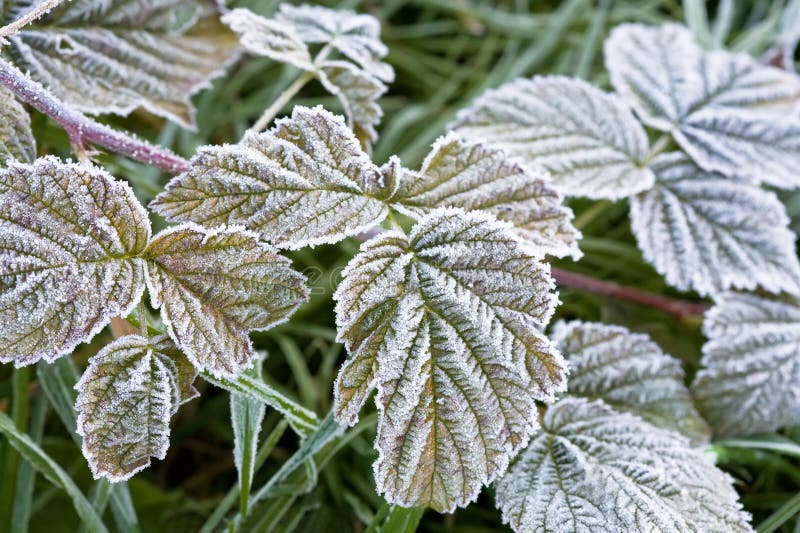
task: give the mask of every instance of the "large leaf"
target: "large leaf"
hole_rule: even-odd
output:
[[[194,110],[188,97],[207,86],[210,79],[221,73],[221,67],[233,57],[237,44],[234,37],[210,17],[213,3],[209,1],[188,2],[177,0],[86,0],[66,3],[47,16],[26,27],[18,34],[9,38],[11,45],[5,55],[64,100],[86,112],[127,114],[139,106],[186,126],[194,125]],[[15,19],[31,7],[30,0],[14,0],[6,7],[7,21]]]
[[[606,63],[614,87],[649,126],[671,133],[684,150],[705,170],[757,179],[779,187],[794,187],[800,185],[800,120],[790,108],[800,96],[800,79],[794,74],[760,64],[747,55],[718,51],[704,51],[694,41],[691,32],[683,26],[671,24],[656,27],[627,23],[614,29],[605,46]]]
[[[258,241],[257,235],[239,228],[224,228],[209,230],[193,225],[183,225],[163,231],[154,238],[145,251],[148,266],[146,278],[153,306],[161,309],[161,315],[171,337],[198,369],[210,371],[214,376],[230,376],[250,365],[255,354],[248,336],[248,330],[263,330],[285,321],[308,296],[303,275],[291,269],[289,260],[281,256],[271,247]]]
[[[453,127],[458,134],[476,142],[486,142],[521,158],[529,165],[542,165],[553,174],[555,187],[565,195],[617,199],[648,189],[655,179],[647,166],[649,143],[644,130],[624,104],[616,96],[604,92],[581,80],[555,76],[515,80],[485,94],[458,115]]]
[[[0,165],[4,165],[11,160],[15,160],[26,163],[30,163],[36,158],[36,145],[31,129],[30,118],[27,112],[6,87],[0,87]]]
[[[658,156],[651,166],[658,180],[654,188],[633,198],[631,205],[632,229],[646,259],[666,278],[667,282],[682,290],[694,289],[701,294],[711,294],[728,288],[753,289],[760,286],[771,292],[788,291],[794,293],[800,292],[800,267],[795,250],[795,236],[788,228],[789,220],[781,203],[776,196],[745,180],[702,171],[684,154],[675,152]]]
[[[684,383],[684,373],[678,360],[664,353],[647,335],[634,333],[621,326],[574,321],[568,323],[558,322],[551,337],[562,354],[568,361],[570,369],[568,388],[571,394],[592,400],[600,399],[615,409],[637,415],[656,426],[679,431],[698,443],[708,441],[709,431],[706,423],[698,413],[688,390]]]
[[[0,360],[26,366],[43,358],[50,360],[71,352],[79,343],[89,340],[115,316],[126,315],[139,300],[144,289],[144,262],[136,257],[144,248],[150,236],[150,226],[146,213],[127,184],[117,180],[101,169],[92,165],[64,163],[53,157],[46,157],[29,164],[14,162],[0,172]]]
[[[797,390],[800,379],[800,300],[787,297],[763,297],[751,294],[724,293],[715,298],[715,306],[707,313],[703,328],[708,340],[704,346],[702,364],[706,367],[699,372],[692,386],[701,411],[718,435],[772,432],[782,427],[800,424],[800,395]]]
[[[532,168],[526,169],[508,158],[503,152],[480,144],[467,144],[452,133],[436,141],[418,173],[402,169],[398,189],[391,199],[397,209],[417,218],[437,207],[452,206],[470,210],[483,210],[494,214],[498,219],[510,222],[521,237],[546,253],[561,257],[569,255],[576,259],[582,256],[577,244],[581,234],[572,224],[573,212],[563,205],[563,198],[553,188],[548,175],[543,171]]]
[[[388,209],[373,191],[382,179],[379,170],[361,148],[357,140],[341,119],[320,108],[296,107],[290,119],[281,119],[270,132],[247,135],[238,145],[204,146],[192,160],[190,169],[172,180],[150,206],[171,220],[196,222],[208,226],[243,224],[277,246],[294,249],[309,245],[334,242],[372,227],[386,216]]]
[[[79,392],[76,404],[78,415],[77,431],[83,438],[82,449],[95,478],[104,477],[112,481],[124,480],[150,465],[151,456],[163,460],[169,445],[169,420],[180,404],[197,395],[191,385],[195,375],[194,370],[167,336],[163,335],[149,339],[136,335],[130,335],[118,339],[107,345],[95,356],[91,358],[87,369],[76,387]]]
[[[687,439],[674,432],[658,428],[632,415],[616,412],[601,401],[590,402],[584,399],[567,398],[548,408],[542,423],[542,430],[497,485],[497,502],[505,521],[517,532],[550,532],[623,531],[627,532],[752,531],[746,513],[742,512],[729,477],[713,466],[712,456],[691,447]]]
[[[408,237],[397,232],[385,233],[364,244],[361,251],[344,270],[344,280],[335,294],[339,339],[344,342],[351,356],[336,383],[336,419],[352,424],[370,389],[377,385],[380,415],[376,445],[380,455],[375,465],[377,487],[390,502],[405,506],[429,506],[440,511],[450,511],[475,499],[482,486],[504,471],[511,457],[523,446],[537,425],[532,414],[537,400],[549,401],[566,385],[564,360],[539,330],[550,318],[556,301],[548,268],[516,240],[510,226],[497,222],[491,215],[449,208],[436,210],[419,221]]]
[[[260,16],[245,8],[238,8],[232,10],[224,15],[221,20],[231,28],[239,37],[241,44],[248,52],[267,57],[276,61],[292,65],[304,70],[311,71],[315,70],[310,53],[307,46],[296,34],[291,25],[282,24],[274,20]]]

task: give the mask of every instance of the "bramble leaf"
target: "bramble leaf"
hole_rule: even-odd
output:
[[[748,515],[742,511],[729,477],[713,465],[712,456],[691,447],[687,439],[677,433],[656,427],[632,415],[616,412],[601,401],[566,398],[549,407],[543,417],[542,428],[508,472],[497,484],[497,504],[503,514],[503,520],[518,532],[550,532],[624,531],[628,532],[751,531]]]
[[[475,499],[482,486],[497,477],[535,429],[535,420],[530,417],[538,400],[549,401],[566,386],[564,360],[538,329],[548,322],[556,301],[548,266],[521,246],[509,227],[487,214],[448,208],[435,210],[416,223],[408,237],[398,232],[385,233],[364,244],[360,253],[349,264],[335,296],[339,340],[345,344],[351,357],[337,380],[334,411],[338,420],[352,424],[373,385],[379,390],[376,400],[380,413],[376,447],[380,453],[375,468],[377,486],[389,502],[405,506],[429,506],[438,511],[450,511]]]
[[[307,46],[296,34],[291,25],[282,24],[274,20],[260,16],[245,8],[236,8],[222,16],[221,21],[229,26],[238,36],[243,47],[248,51],[254,54],[264,56],[279,62],[293,65],[303,70],[312,71],[316,70]]]
[[[707,314],[703,327],[708,340],[703,348],[702,368],[698,373],[692,388],[700,409],[712,426],[716,434],[725,435],[770,432],[782,427],[800,424],[800,396],[797,391],[800,380],[800,301],[786,296],[763,297],[752,294],[724,293],[715,297],[715,304]]]
[[[28,164],[13,162],[0,172],[0,362],[12,361],[18,366],[31,364],[41,359],[51,360],[71,352],[80,343],[90,340],[115,316],[126,315],[139,300],[144,290],[144,261],[136,257],[144,248],[150,236],[150,224],[146,213],[127,184],[115,179],[102,169],[88,164],[64,163],[53,157],[45,157]]]
[[[36,156],[36,144],[31,130],[30,117],[25,109],[5,87],[0,87],[0,165],[4,165],[13,160],[25,163],[32,163]]]
[[[197,395],[191,384],[195,377],[194,369],[166,335],[147,339],[137,335],[129,335],[115,340],[90,359],[88,368],[75,388],[79,391],[76,406],[78,417],[77,431],[83,438],[82,450],[96,479],[104,477],[112,481],[124,481],[151,464],[150,456],[163,460],[169,445],[169,420],[181,404]]]
[[[454,131],[466,139],[491,145],[503,149],[513,156],[519,156],[526,164],[543,166],[553,175],[555,187],[565,195],[617,199],[648,189],[655,179],[647,166],[649,143],[644,130],[621,100],[581,80],[557,76],[538,76],[531,79],[519,79],[487,92],[466,109],[459,113],[453,126]]]
[[[269,132],[247,135],[239,144],[202,147],[191,162],[191,168],[168,183],[166,190],[151,203],[152,209],[173,221],[190,221],[211,227],[229,224],[243,224],[277,247],[294,249],[326,243],[332,243],[370,228],[384,219],[389,210],[376,195],[382,178],[378,168],[362,150],[357,140],[341,119],[318,107],[312,109],[298,106],[294,110],[291,118],[281,119]]]
[[[177,0],[87,0],[62,4],[48,15],[8,39],[11,45],[5,56],[61,98],[84,112],[128,114],[139,106],[188,127],[194,125],[194,110],[189,99],[192,94],[208,86],[209,80],[221,73],[221,68],[233,58],[238,44],[235,38],[213,19],[213,1],[188,2]],[[29,0],[15,0],[6,9],[8,23],[30,7]]]
[[[775,195],[743,179],[703,171],[682,153],[675,152],[658,156],[651,166],[657,178],[656,187],[633,198],[631,204],[631,226],[644,256],[671,285],[683,290],[692,289],[705,296],[728,288],[753,289],[760,286],[771,292],[787,291],[793,293],[800,292],[800,263],[795,252],[795,237],[788,227],[789,219],[782,204]]]
[[[257,234],[234,227],[209,230],[190,224],[171,228],[155,236],[143,253],[148,263],[146,280],[154,308],[160,308],[162,318],[172,339],[198,369],[208,371],[218,377],[232,375],[250,365],[255,355],[248,334],[248,330],[265,330],[285,321],[308,296],[303,275],[291,269],[289,260],[281,256],[271,247],[258,241]]]
[[[791,111],[791,107],[800,97],[800,79],[794,74],[760,64],[750,56],[722,51],[704,51],[696,44],[690,31],[682,25],[668,24],[657,27],[635,24],[625,24],[615,28],[605,44],[606,63],[614,87],[635,110],[645,123],[657,129],[671,133],[680,146],[705,170],[754,179],[779,187],[788,188],[800,185],[800,121]]]
[[[468,210],[480,210],[492,213],[499,219],[513,224],[519,236],[548,254],[558,257],[570,255],[577,260],[582,255],[576,243],[582,234],[572,225],[573,212],[563,205],[563,199],[552,187],[552,183],[546,172],[537,168],[525,168],[508,158],[504,152],[478,144],[468,144],[451,133],[436,141],[418,173],[402,169],[397,192],[391,198],[394,208],[416,218],[437,207],[452,206]]]
[[[621,326],[574,321],[557,323],[551,335],[552,340],[569,363],[570,371],[568,388],[571,394],[592,400],[600,399],[614,409],[639,416],[655,426],[678,431],[698,443],[708,441],[709,431],[707,424],[698,413],[688,390],[684,383],[684,374],[680,361],[664,353],[647,335],[634,333]]]

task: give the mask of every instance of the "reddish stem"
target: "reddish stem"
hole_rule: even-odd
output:
[[[16,97],[49,117],[65,129],[73,145],[79,149],[84,149],[87,142],[101,146],[114,152],[172,173],[179,173],[188,169],[189,162],[167,149],[153,145],[130,134],[116,130],[108,126],[98,123],[59,99],[40,84],[6,61],[0,60],[0,83],[12,92]]]
[[[558,284],[589,292],[635,303],[641,305],[661,310],[678,318],[682,318],[694,316],[702,316],[708,308],[707,304],[700,302],[694,302],[672,298],[661,295],[643,291],[613,282],[601,280],[573,272],[552,268],[552,274]]]

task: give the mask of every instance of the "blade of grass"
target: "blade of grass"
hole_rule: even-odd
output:
[[[16,428],[23,433],[25,432],[28,412],[28,385],[30,372],[29,367],[15,368],[12,373],[11,419]],[[12,445],[5,449],[5,457],[3,465],[4,473],[0,490],[0,517],[7,517],[2,520],[8,519],[12,516],[15,492],[17,469],[19,462],[19,453]]]
[[[800,492],[788,500],[778,509],[760,524],[756,528],[757,533],[771,533],[779,528],[800,512]]]
[[[231,392],[230,397],[230,403],[231,419],[234,436],[234,461],[238,474],[238,482],[240,501],[239,511],[242,517],[247,516],[251,485],[256,467],[255,463],[259,436],[265,413],[265,407],[262,402],[242,393]],[[253,373],[255,378],[260,378],[260,372],[256,369]],[[260,370],[260,362],[255,368]]]
[[[15,496],[11,521],[11,533],[22,533],[27,532],[31,514],[36,471],[28,461],[22,461],[18,467]],[[47,411],[47,400],[41,391],[36,397],[31,412],[28,433],[34,443],[41,444]]]
[[[800,458],[800,445],[789,439],[776,435],[765,435],[765,436],[742,438],[732,438],[722,439],[714,442],[714,447],[720,446],[725,447],[755,449],[775,452],[792,457]]]
[[[312,408],[317,404],[317,395],[313,380],[310,373],[304,356],[296,342],[292,339],[284,335],[276,335],[275,339],[279,346],[290,367],[298,389],[299,394],[303,402],[307,407]]]
[[[405,508],[398,506],[393,506],[381,530],[382,533],[414,533],[425,511],[425,508]]]

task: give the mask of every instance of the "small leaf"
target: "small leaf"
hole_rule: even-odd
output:
[[[240,42],[245,49],[254,54],[268,57],[276,61],[293,65],[303,70],[311,71],[315,70],[307,45],[296,35],[291,25],[282,24],[274,20],[260,16],[245,8],[237,8],[225,14],[221,20],[239,35]]]
[[[11,160],[16,160],[25,163],[32,163],[36,156],[36,144],[31,130],[30,117],[25,109],[5,87],[0,87],[0,165],[5,165]]]
[[[76,407],[78,414],[78,434],[84,437],[82,449],[96,480],[103,476],[112,481],[124,481],[151,464],[151,458],[164,459],[169,445],[169,420],[182,402],[179,383],[182,379],[175,358],[167,353],[175,353],[176,349],[171,340],[165,335],[147,339],[137,335],[129,335],[115,340],[90,359],[88,368],[75,388],[79,391]]]
[[[308,296],[304,276],[291,269],[289,260],[281,256],[271,247],[258,241],[257,235],[239,228],[224,228],[209,230],[193,225],[183,225],[163,231],[152,240],[145,251],[148,266],[146,279],[154,308],[161,308],[161,315],[170,335],[178,346],[198,369],[210,371],[215,376],[232,376],[251,364],[254,354],[247,332],[251,330],[264,330],[285,321]]]
[[[191,221],[207,226],[241,224],[260,233],[261,237],[279,247],[293,249],[338,241],[366,230],[383,220],[389,211],[384,203],[370,193],[382,180],[379,170],[361,148],[357,140],[341,119],[318,107],[311,109],[297,106],[290,119],[279,120],[270,132],[248,135],[237,145],[211,146],[201,148],[191,162],[191,169],[173,179],[150,206],[172,221]]]
[[[12,361],[18,366],[31,364],[43,358],[51,361],[62,355],[71,353],[78,344],[89,340],[109,323],[113,316],[127,315],[140,299],[144,289],[144,261],[136,257],[144,248],[150,236],[150,225],[146,212],[136,199],[128,184],[117,180],[101,169],[92,165],[64,163],[53,157],[46,157],[29,164],[13,162],[0,172],[0,362]]]
[[[681,147],[705,170],[754,179],[779,187],[790,188],[800,185],[800,175],[796,171],[800,163],[800,119],[792,116],[791,106],[800,99],[800,78],[793,74],[760,64],[750,56],[722,51],[704,51],[695,43],[690,31],[682,25],[668,24],[657,27],[635,24],[625,24],[615,28],[605,45],[606,64],[614,87],[636,111],[645,123],[660,130],[670,132]]]
[[[576,531],[674,532],[695,531],[752,531],[747,514],[742,511],[730,477],[714,467],[711,456],[693,448],[685,438],[674,432],[655,427],[630,414],[618,413],[600,401],[590,402],[584,399],[567,398],[546,409],[541,431],[497,485],[497,504],[503,514],[503,520],[517,532]]]
[[[556,300],[548,268],[517,241],[509,227],[487,214],[450,209],[437,209],[417,222],[409,236],[394,232],[383,234],[362,245],[362,250],[345,269],[344,278],[335,295],[339,337],[352,356],[336,383],[336,419],[352,424],[373,384],[377,385],[380,415],[376,445],[379,455],[375,468],[377,486],[389,502],[404,506],[425,506],[448,512],[473,500],[483,486],[500,474],[536,427],[530,416],[538,400],[549,401],[566,385],[563,359],[539,330],[550,319]]]
[[[576,243],[582,234],[572,225],[573,212],[563,205],[563,199],[553,188],[549,177],[544,171],[534,168],[526,169],[508,158],[503,152],[480,144],[467,144],[452,133],[437,140],[418,172],[403,170],[399,189],[391,198],[394,207],[411,216],[418,217],[437,207],[450,206],[490,212],[499,219],[512,223],[521,237],[546,253],[559,257],[570,255],[576,260],[582,255]]]
[[[789,220],[781,203],[773,193],[765,191],[745,180],[702,171],[683,154],[675,152],[658,156],[651,166],[658,180],[654,188],[633,198],[631,204],[631,225],[644,256],[670,284],[682,290],[692,289],[703,295],[710,294],[729,288],[752,289],[760,286],[771,292],[788,291],[794,293],[800,292],[800,266],[795,251],[795,236],[788,228]]]
[[[484,142],[520,157],[529,165],[542,165],[553,174],[555,187],[565,195],[617,199],[645,190],[652,186],[654,177],[646,165],[649,148],[648,140],[644,130],[624,104],[616,96],[604,92],[581,80],[557,76],[538,76],[531,79],[518,79],[486,93],[458,115],[453,127],[460,136],[476,142]]]
[[[715,304],[706,315],[704,330],[708,340],[704,346],[702,364],[705,368],[700,370],[692,387],[700,409],[718,435],[737,435],[772,432],[780,428],[800,424],[800,396],[797,391],[800,380],[800,300],[788,297],[763,297],[751,294],[724,293],[715,297]]]
[[[667,355],[646,335],[633,333],[621,326],[573,321],[568,323],[558,322],[551,336],[557,347],[568,360],[570,371],[568,387],[570,393],[590,400],[601,399],[612,408],[637,415],[658,427],[675,430],[682,433],[697,443],[708,442],[709,432],[706,423],[696,410],[689,392],[684,383],[684,374],[679,360]]]
[[[238,482],[240,501],[240,511],[242,516],[246,516],[249,504],[250,494],[253,478],[257,465],[256,458],[258,447],[259,436],[265,413],[265,404],[244,393],[232,392],[230,398],[231,423],[234,435],[234,443],[233,456],[238,475]],[[253,370],[247,372],[255,379],[261,380],[260,361]]]

